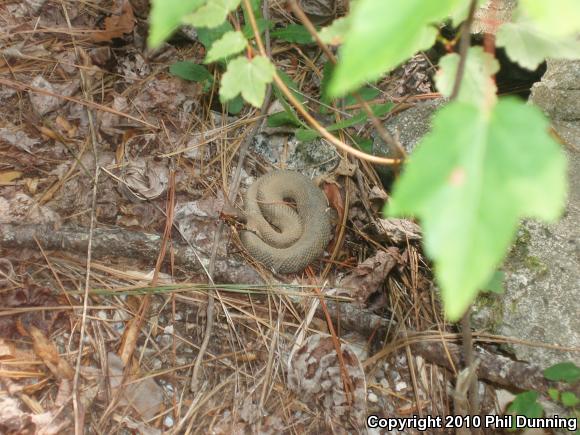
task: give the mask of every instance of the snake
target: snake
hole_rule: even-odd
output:
[[[332,237],[331,226],[326,196],[309,178],[300,173],[287,170],[276,170],[260,177],[248,188],[244,200],[245,229],[240,232],[240,240],[245,248],[253,258],[278,273],[293,273],[301,271],[308,265],[321,256]],[[295,208],[290,205],[288,199],[296,204]]]

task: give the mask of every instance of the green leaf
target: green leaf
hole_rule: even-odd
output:
[[[580,41],[574,36],[557,37],[551,33],[543,32],[532,23],[520,21],[522,22],[507,23],[503,24],[498,31],[496,37],[496,45],[499,47],[504,47],[509,58],[523,67],[534,71],[546,58],[567,59],[573,59],[580,58]]]
[[[218,40],[225,34],[233,30],[232,25],[228,21],[224,21],[220,26],[209,29],[207,28],[197,28],[197,39],[203,44],[206,49],[208,49],[212,46],[214,42]]]
[[[204,92],[210,89],[213,83],[213,76],[205,66],[189,61],[180,61],[182,62],[177,62],[171,65],[169,69],[170,73],[185,80],[202,83]]]
[[[440,22],[468,0],[441,0],[435,1],[413,0],[361,0],[352,6],[350,27],[347,32],[344,44],[340,51],[341,59],[334,75],[329,89],[332,96],[340,96],[358,87],[366,81],[374,80],[412,56],[417,51],[427,49],[434,43],[438,30],[432,25]]]
[[[455,9],[449,16],[451,23],[453,27],[457,27],[468,17],[468,13],[470,8],[470,2],[465,2]],[[477,0],[476,8],[484,5],[490,1],[488,0]]]
[[[554,388],[548,388],[547,392],[549,397],[554,401],[559,401],[559,397],[560,393],[559,390],[558,390]]]
[[[322,77],[320,87],[320,100],[322,104],[320,108],[320,113],[328,113],[328,108],[324,105],[329,105],[333,99],[328,95],[328,88],[335,66],[332,62],[328,61],[324,65],[322,73]]]
[[[368,101],[374,99],[380,95],[380,91],[378,89],[368,86],[366,86],[361,88],[357,91],[359,95],[363,100]],[[347,106],[357,103],[356,98],[352,95],[347,95],[344,100],[344,104]]]
[[[327,26],[322,28],[319,32],[319,36],[322,41],[328,45],[339,45],[343,43],[345,36],[349,30],[351,21],[349,16],[335,19],[329,26]]]
[[[278,70],[278,74],[281,79],[284,83],[290,90],[296,99],[303,104],[305,104],[306,100],[305,96],[301,93],[298,84],[291,79],[284,71]],[[281,92],[276,85],[274,89],[278,96],[278,91],[281,96]]]
[[[253,106],[258,107],[262,104],[265,95],[266,85],[272,81],[275,69],[267,57],[257,56],[250,61],[246,57],[242,56],[235,59],[228,64],[228,68],[222,77],[220,91],[220,100],[224,102],[232,99],[241,93],[242,97]]]
[[[273,25],[272,21],[267,20],[263,18],[258,18],[256,21],[257,27],[260,34],[264,32],[266,28],[270,27],[270,29]],[[243,34],[248,40],[253,39],[255,37],[252,26],[250,24],[246,24],[243,28],[242,30]]]
[[[226,19],[228,14],[237,8],[241,0],[208,0],[206,4],[191,14],[187,15],[182,18],[182,22],[196,27],[202,27],[213,28],[222,24]]]
[[[561,381],[569,383],[573,383],[580,380],[580,367],[576,366],[573,362],[562,362],[554,365],[546,369],[543,373],[546,379],[557,382]]]
[[[561,401],[564,406],[569,407],[574,407],[580,403],[580,399],[572,392],[563,392],[561,395]]]
[[[457,97],[457,101],[470,102],[479,105],[483,104],[489,107],[495,104],[497,88],[492,77],[499,69],[499,63],[491,54],[484,52],[483,47],[477,46],[469,49],[465,65],[464,74],[461,83],[460,91]],[[442,94],[448,97],[451,96],[455,82],[458,63],[459,63],[459,55],[454,53],[445,56],[439,61],[440,68],[435,77],[437,88]]]
[[[295,114],[290,114],[286,111],[282,111],[269,116],[267,122],[268,127],[278,127],[286,125],[290,125],[292,126],[299,127],[302,125],[298,119]]]
[[[180,26],[182,17],[186,14],[191,12],[203,4],[206,0],[152,0],[151,4],[150,21],[150,26],[148,38],[148,44],[151,48],[156,47],[166,39]]]
[[[224,34],[220,39],[213,43],[213,44],[207,53],[204,63],[209,63],[214,62],[220,59],[223,59],[243,51],[247,45],[247,41],[241,31],[232,31]]]
[[[372,154],[373,144],[373,143],[372,139],[362,137],[358,136],[353,136],[352,138],[355,144],[363,151],[369,154]]]
[[[495,271],[488,283],[482,287],[482,291],[490,292],[497,294],[501,294],[505,293],[505,289],[503,284],[505,276],[505,273],[501,271]]]
[[[538,392],[534,391],[527,391],[516,395],[516,396],[512,403],[508,406],[507,411],[514,414],[518,415],[522,415],[531,418],[540,418],[543,414],[543,410],[541,406],[537,401],[539,396]]]
[[[536,23],[539,30],[556,37],[565,36],[572,36],[580,31],[580,2],[577,0],[520,0],[518,3],[518,12],[524,16],[528,17]]]
[[[276,97],[283,107],[287,115],[291,118],[299,125],[304,125],[304,123],[299,119],[294,110],[287,101],[285,97],[277,85],[273,85],[273,90]],[[304,104],[304,97],[298,91],[298,86],[287,74],[280,70],[279,69],[278,75],[290,90],[296,99]]]
[[[417,148],[395,186],[388,212],[392,217],[413,214],[422,219],[426,253],[434,260],[437,281],[440,285],[445,314],[451,322],[458,320],[476,296],[479,289],[488,282],[493,272],[506,254],[520,219],[526,216],[553,221],[558,217],[563,208],[566,192],[566,160],[558,144],[548,135],[548,123],[539,109],[512,98],[501,99],[492,110],[481,110],[469,103],[453,102],[434,115],[432,130]]]
[[[364,122],[367,120],[367,114],[361,110],[360,112],[350,118],[341,121],[326,127],[326,130],[331,132],[351,127]],[[320,133],[318,131],[311,129],[299,129],[294,133],[297,139],[303,142],[308,142],[320,137]],[[384,115],[390,111],[394,105],[390,102],[381,105],[371,106],[371,109],[375,116],[379,117]]]
[[[277,29],[270,32],[271,37],[280,39],[287,42],[302,44],[306,44],[313,43],[314,41],[312,36],[303,25],[295,24],[291,24],[286,27],[281,29]]]
[[[227,103],[226,106],[228,113],[232,115],[236,115],[240,113],[243,108],[244,104],[244,99],[239,95]]]
[[[320,134],[315,130],[307,128],[300,128],[295,131],[295,136],[298,141],[303,142],[310,142],[314,140],[319,137],[320,137]]]

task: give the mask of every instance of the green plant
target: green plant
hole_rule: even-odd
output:
[[[393,216],[414,215],[420,218],[424,229],[425,251],[433,259],[447,319],[457,321],[488,281],[506,254],[521,217],[533,217],[554,222],[563,210],[566,193],[566,160],[558,144],[548,133],[548,122],[539,110],[515,99],[497,97],[493,76],[499,68],[497,61],[479,47],[465,45],[459,54],[450,54],[441,59],[436,81],[439,91],[453,100],[434,117],[432,133],[427,135],[406,164],[386,213]],[[276,96],[284,107],[286,113],[270,120],[272,125],[285,123],[301,127],[297,134],[306,140],[321,135],[342,148],[343,143],[330,134],[329,130],[344,128],[367,119],[363,112],[353,114],[352,118],[323,130],[305,111],[295,85],[277,71],[261,45],[261,33],[271,25],[259,15],[260,1],[243,0],[242,7],[246,24],[243,29],[234,29],[226,18],[240,6],[241,0],[180,0],[170,12],[166,0],[152,0],[150,45],[157,45],[180,24],[186,23],[198,26],[200,41],[209,49],[205,61],[222,63],[227,68],[221,77],[220,98],[224,103],[240,97],[257,107],[262,103],[267,85],[274,79]],[[322,41],[334,44],[342,43],[338,66],[325,68],[322,99],[328,103],[378,78],[416,53],[433,45],[438,34],[437,24],[448,19],[455,25],[470,19],[479,0],[359,0],[352,2],[351,13],[319,31]],[[503,25],[498,32],[498,44],[505,47],[508,55],[524,67],[533,68],[549,54],[569,58],[580,58],[580,43],[575,36],[580,29],[580,2],[572,0],[521,0],[512,21]],[[297,43],[312,43],[300,25],[292,25],[273,35]],[[345,146],[347,150],[364,158],[370,157]],[[468,41],[468,28],[464,28],[462,40]],[[375,112],[386,108],[374,107]]]
[[[526,391],[517,395],[507,409],[507,412],[514,415],[522,415],[531,418],[536,418],[541,417],[544,413],[544,409],[538,400],[540,397],[540,393],[533,391]],[[571,362],[564,362],[551,366],[543,372],[545,378],[551,381],[564,383],[572,387],[580,381],[580,368]],[[574,392],[570,391],[562,391],[556,388],[549,388],[545,398],[553,401],[566,408],[571,418],[580,419],[580,400]],[[580,432],[575,430],[576,434]]]

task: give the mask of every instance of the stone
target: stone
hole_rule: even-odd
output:
[[[562,346],[580,348],[580,224],[580,60],[568,61],[549,60],[546,72],[542,80],[533,86],[530,101],[544,111],[551,119],[553,127],[565,143],[563,147],[568,157],[569,195],[565,212],[560,221],[554,224],[547,224],[527,219],[522,223],[510,254],[504,264],[506,292],[498,303],[494,304],[492,324],[486,325],[495,333],[517,339]],[[580,365],[580,353],[517,344],[508,346],[517,358],[544,367],[563,361],[572,361]]]

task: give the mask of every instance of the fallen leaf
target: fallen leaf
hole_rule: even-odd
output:
[[[339,221],[343,221],[342,220],[344,213],[344,201],[340,189],[336,184],[332,183],[325,183],[323,186],[323,190],[328,200],[331,207],[335,209],[338,213],[339,217]]]
[[[142,158],[137,158],[126,165],[123,171],[122,178],[124,182],[121,186],[122,193],[130,199],[151,200],[156,198],[165,192],[168,184],[168,170],[165,165]]]
[[[132,6],[128,0],[124,0],[121,9],[121,13],[117,15],[112,15],[105,19],[105,29],[92,34],[92,39],[96,42],[108,42],[115,38],[119,38],[128,33],[132,32],[135,25],[135,19]]]
[[[76,79],[70,81],[62,85],[52,84],[39,74],[31,82],[31,87],[40,89],[37,91],[30,91],[29,95],[30,101],[35,112],[41,116],[45,115],[55,110],[64,104],[66,100],[58,96],[70,97],[80,88],[80,81]],[[42,91],[48,92],[47,94],[39,93]]]
[[[24,132],[14,125],[10,125],[9,127],[0,128],[0,142],[4,142],[21,150],[26,152],[31,153],[33,148],[40,143],[38,139],[30,137]]]
[[[382,240],[390,240],[395,243],[403,243],[409,240],[421,240],[422,236],[421,229],[418,224],[406,219],[390,218],[386,219],[376,219],[377,229]]]
[[[15,358],[15,349],[14,344],[6,341],[2,338],[0,338],[0,360],[11,358]]]
[[[379,290],[390,272],[397,264],[401,262],[401,257],[397,248],[391,247],[385,250],[378,251],[374,256],[369,258],[357,266],[354,270],[341,280],[338,286],[340,288],[347,288],[351,290],[350,295],[359,301],[364,303],[368,300],[369,296]]]
[[[121,387],[120,405],[131,405],[139,414],[144,420],[150,420],[160,411],[163,404],[163,389],[150,377],[140,380],[124,379],[124,364],[120,357],[111,351],[108,355],[108,377],[111,389],[114,395]],[[135,377],[129,374],[128,378]]]
[[[55,377],[59,379],[72,379],[74,376],[74,371],[67,361],[61,358],[60,357],[55,345],[45,336],[43,332],[34,326],[29,326],[28,331],[32,339],[33,348],[36,354],[43,362]]]
[[[336,420],[343,422],[349,421],[357,426],[362,424],[367,413],[366,402],[367,391],[365,374],[360,361],[354,349],[350,344],[342,343],[340,347],[342,358],[338,358],[332,337],[318,334],[311,336],[298,348],[291,355],[291,359],[288,364],[288,385],[291,390],[296,393],[302,402],[321,409],[323,413]],[[350,394],[345,394],[342,372],[348,376]]]
[[[8,170],[10,171],[0,171],[0,185],[5,185],[10,184],[15,180],[21,177],[22,176],[22,172],[18,171],[12,171]]]

